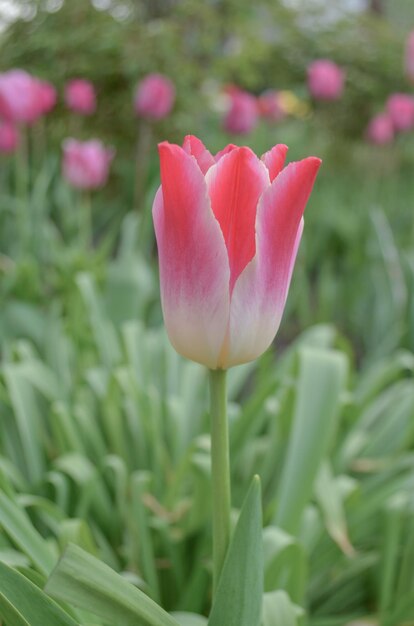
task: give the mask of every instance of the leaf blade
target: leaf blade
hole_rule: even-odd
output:
[[[251,486],[243,504],[242,508],[227,555],[217,589],[216,595],[211,614],[207,626],[259,626],[261,617],[261,609],[263,590],[263,553],[262,530],[261,492],[259,476],[253,478]]]

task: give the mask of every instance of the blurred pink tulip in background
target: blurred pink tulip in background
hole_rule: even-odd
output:
[[[380,113],[373,118],[370,122],[367,129],[366,134],[367,140],[374,144],[379,145],[390,144],[394,138],[394,126],[391,117],[386,113]]]
[[[95,139],[83,142],[68,137],[63,144],[63,155],[62,170],[64,178],[74,187],[81,189],[95,189],[103,186],[107,181],[110,165],[115,153],[114,149],[105,147],[100,141]]]
[[[57,92],[54,86],[50,82],[39,80],[38,83],[38,87],[40,91],[40,108],[42,114],[46,114],[50,112],[55,106],[57,101]]]
[[[308,88],[310,93],[314,99],[319,100],[333,101],[340,99],[343,93],[345,78],[345,73],[338,65],[331,61],[326,59],[323,59],[312,62],[308,68]]]
[[[67,107],[73,111],[82,115],[90,115],[94,113],[96,109],[96,95],[94,86],[90,81],[83,79],[73,79],[66,84],[65,91],[65,100]]]
[[[260,114],[266,119],[271,122],[277,122],[282,120],[286,116],[286,112],[282,105],[281,98],[279,92],[275,90],[267,90],[261,94],[258,100],[258,105]]]
[[[386,106],[386,109],[392,121],[395,130],[402,132],[410,130],[414,127],[414,98],[408,94],[402,93],[395,93],[388,98]]]
[[[232,86],[226,89],[229,99],[229,107],[225,116],[223,124],[225,130],[230,133],[243,135],[251,132],[257,124],[259,112],[259,108],[256,98],[249,93],[236,87]]]
[[[172,109],[175,99],[175,88],[171,80],[167,77],[160,74],[155,73],[147,76],[137,86],[134,98],[134,105],[135,113],[139,116],[145,117],[149,119],[156,120],[162,119],[168,115]]]
[[[39,81],[24,70],[14,69],[0,74],[0,116],[5,119],[17,123],[33,123],[42,114],[41,97],[39,86]]]
[[[18,131],[14,125],[10,122],[5,120],[0,122],[0,153],[4,154],[8,154],[13,153],[16,149],[18,145],[19,141],[19,136]]]

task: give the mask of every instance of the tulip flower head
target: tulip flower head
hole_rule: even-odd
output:
[[[260,115],[270,122],[280,122],[286,115],[286,111],[283,105],[282,97],[278,91],[274,90],[268,90],[261,94],[258,100],[258,106]]]
[[[225,116],[223,124],[224,128],[228,133],[244,135],[248,134],[253,130],[256,125],[258,120],[259,110],[257,101],[255,97],[249,93],[233,86],[227,89],[229,104],[227,112]]]
[[[41,99],[39,87],[39,81],[24,70],[14,69],[0,75],[0,116],[10,122],[32,124],[41,114]]]
[[[63,155],[62,170],[64,178],[74,187],[81,189],[95,189],[101,187],[106,183],[109,173],[110,164],[114,156],[115,152],[112,148],[107,148],[98,140],[92,140],[84,142],[78,141],[74,139],[66,139],[63,144]]]
[[[14,125],[10,122],[4,120],[0,122],[0,153],[5,154],[9,154],[13,153],[16,149],[18,145],[19,141],[19,136],[18,131]]]
[[[38,80],[38,84],[41,113],[46,114],[50,112],[55,106],[57,101],[57,93],[55,88],[50,82]]]
[[[153,215],[159,255],[161,296],[164,318],[169,337],[177,352],[212,369],[224,369],[256,359],[269,347],[280,325],[303,228],[303,212],[312,189],[321,161],[313,156],[283,168],[287,149],[285,145],[277,145],[259,159],[249,148],[229,145],[214,157],[196,137],[188,136],[182,147],[164,142],[159,145],[161,176],[161,185],[154,200]]]
[[[342,95],[344,87],[345,75],[344,71],[335,63],[325,58],[312,62],[308,68],[308,89],[313,98],[317,100],[332,101],[339,100]]]
[[[94,87],[90,81],[83,79],[73,79],[66,84],[65,91],[65,101],[68,108],[81,115],[90,115],[94,113],[96,109],[96,95]]]
[[[391,143],[394,138],[394,126],[391,117],[386,113],[382,113],[375,116],[370,122],[367,129],[366,134],[368,141],[376,145],[383,145]]]
[[[388,98],[386,106],[387,111],[392,121],[395,130],[401,132],[410,131],[414,126],[414,98],[408,94],[400,93],[395,93]]]
[[[405,71],[408,78],[410,82],[414,83],[414,30],[409,35],[407,40],[405,54]]]
[[[159,120],[165,117],[170,113],[175,101],[175,88],[171,80],[161,74],[153,73],[144,78],[139,84],[136,90],[134,98],[134,108],[137,115],[146,118],[153,120]]]

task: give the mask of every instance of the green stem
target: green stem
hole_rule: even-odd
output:
[[[148,174],[149,158],[151,150],[152,136],[152,127],[150,123],[144,119],[140,121],[138,132],[138,137],[136,147],[135,185],[134,194],[134,209],[143,212],[145,207],[145,187],[146,179]]]
[[[212,491],[213,509],[213,593],[216,591],[227,551],[231,532],[231,523],[230,519],[231,507],[229,448],[228,427],[226,405],[226,370],[210,370],[211,430]]]
[[[16,194],[19,204],[17,208],[17,219],[20,247],[20,251],[26,253],[28,242],[28,236],[29,226],[27,222],[29,218],[29,184],[28,141],[27,129],[22,125],[20,128],[20,139],[18,148],[15,157],[15,174]]]
[[[92,247],[93,241],[93,228],[92,215],[91,196],[89,190],[84,190],[81,195],[80,210],[80,234],[82,242],[84,249],[88,250]]]

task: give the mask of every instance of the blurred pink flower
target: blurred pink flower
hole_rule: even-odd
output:
[[[392,142],[394,138],[394,128],[392,120],[388,113],[380,113],[371,120],[367,128],[366,135],[367,139],[372,143],[378,145],[384,145]]]
[[[15,151],[18,145],[19,141],[19,136],[18,131],[14,125],[10,122],[5,120],[0,122],[0,153],[9,154]]]
[[[343,93],[345,78],[345,73],[338,65],[331,61],[326,59],[321,59],[310,64],[307,71],[308,77],[308,88],[312,97],[318,100],[334,101],[340,99]]]
[[[257,100],[254,96],[247,92],[236,87],[232,86],[227,89],[227,93],[230,99],[229,108],[225,116],[223,124],[226,131],[235,134],[247,134],[251,132],[257,124],[259,111]]]
[[[54,86],[49,82],[41,80],[37,80],[40,94],[40,106],[42,114],[46,114],[50,112],[55,106],[57,101],[57,92]]]
[[[67,107],[73,111],[82,115],[90,115],[94,113],[96,109],[96,96],[94,86],[90,81],[83,79],[73,79],[66,84],[65,91],[65,100]]]
[[[408,94],[400,93],[395,93],[388,98],[386,105],[386,109],[392,121],[395,131],[406,131],[411,130],[414,126],[414,98]]]
[[[10,121],[17,123],[33,123],[41,114],[40,93],[38,80],[25,71],[19,69],[15,69],[6,72],[0,75],[0,116]]]
[[[408,37],[406,45],[405,56],[405,70],[406,74],[410,81],[414,83],[414,31],[411,31]]]
[[[167,116],[170,112],[174,104],[175,98],[175,88],[171,80],[167,77],[161,74],[153,73],[145,77],[137,86],[134,97],[134,105],[135,113],[139,116],[145,117],[154,120],[158,120]]]
[[[277,122],[281,120],[286,116],[286,112],[283,108],[279,92],[275,90],[267,90],[261,94],[258,100],[258,106],[260,114],[266,119],[271,122]]]
[[[63,155],[62,170],[64,178],[73,186],[80,189],[93,189],[101,187],[106,183],[109,173],[109,168],[115,153],[114,148],[107,148],[98,140],[91,140],[84,142],[69,138],[63,142]]]

